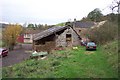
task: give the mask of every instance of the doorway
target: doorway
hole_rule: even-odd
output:
[[[72,35],[70,34],[66,34],[66,40],[67,46],[72,46]]]

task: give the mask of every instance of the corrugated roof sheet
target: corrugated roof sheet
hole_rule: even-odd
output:
[[[33,40],[38,40],[45,37],[55,33],[56,32],[58,32],[62,30],[67,29],[67,27],[63,26],[59,26],[57,27],[53,27],[39,33],[34,35],[33,38]]]

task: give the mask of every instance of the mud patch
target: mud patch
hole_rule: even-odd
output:
[[[33,53],[33,51],[27,50],[24,52],[29,53]]]
[[[90,54],[94,54],[96,52],[89,51],[87,51],[84,53],[89,55]]]

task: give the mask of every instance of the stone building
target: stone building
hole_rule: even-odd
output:
[[[81,41],[80,34],[79,36],[75,30],[74,30],[73,26],[69,25],[65,26],[59,27],[53,27],[46,30],[37,34],[33,37],[33,50],[38,51],[38,52],[41,51],[51,51],[51,50],[56,48],[59,47],[70,47],[80,45],[80,39]]]
[[[78,34],[82,37],[80,38],[86,38],[86,35],[88,34],[86,34],[90,28],[95,26],[97,24],[95,22],[85,21],[87,22],[76,21],[76,20],[75,18],[73,23],[72,21],[73,27],[74,29],[77,33]]]

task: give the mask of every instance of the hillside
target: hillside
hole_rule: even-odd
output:
[[[62,50],[54,50],[48,54],[46,58],[44,59],[28,59],[18,64],[13,65],[8,67],[3,67],[2,70],[2,77],[5,78],[118,78],[118,29],[116,16],[115,18],[113,17],[118,15],[111,15],[103,16],[106,17],[102,19],[105,20],[101,22],[94,28],[91,28],[87,29],[85,33],[83,33],[85,37],[89,38],[90,40],[95,42],[97,45],[97,50],[95,51],[86,51],[85,46],[78,46],[77,45],[78,49],[74,49],[72,48],[66,47]],[[62,23],[56,24],[56,26],[64,26],[65,24],[63,21]],[[44,29],[47,29],[51,27],[49,26],[45,26],[48,27]],[[16,52],[16,54],[19,54],[21,52]],[[40,29],[42,29],[41,26]],[[7,58],[9,57],[4,57]],[[106,22],[104,21],[106,20]],[[1,41],[0,43],[1,45]],[[23,53],[22,51],[21,53]],[[17,56],[16,58],[18,58]]]
[[[23,62],[19,64],[14,65],[10,67],[7,67],[3,68],[3,78],[9,77],[16,78],[24,78],[22,77],[29,78],[58,78],[62,77],[67,78],[117,78],[118,76],[117,70],[118,64],[118,62],[117,45],[118,44],[117,41],[112,41],[114,42],[110,42],[102,46],[98,46],[97,51],[85,51],[85,47],[78,47],[78,49],[77,50],[73,50],[69,48],[64,49],[66,50],[58,51],[53,51],[51,55],[50,53],[47,58],[43,60],[30,59]]]
[[[54,26],[65,26],[65,22],[61,22],[63,23],[59,23]]]

